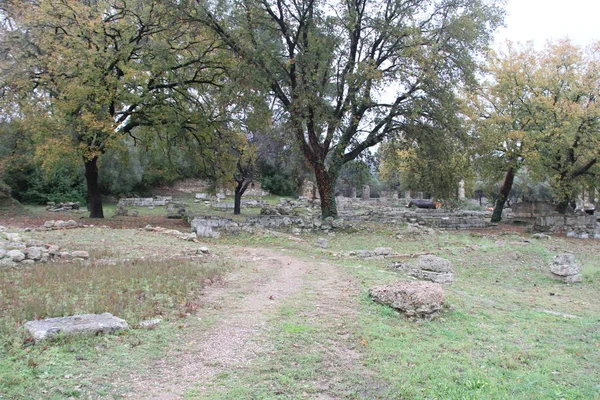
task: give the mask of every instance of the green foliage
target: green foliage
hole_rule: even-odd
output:
[[[597,43],[586,49],[579,48],[566,40],[548,43],[542,51],[535,50],[532,45],[515,45],[509,43],[506,51],[499,54],[491,54],[488,61],[490,79],[484,82],[481,92],[471,98],[471,111],[466,112],[472,116],[475,128],[474,132],[478,137],[478,165],[483,178],[495,183],[511,167],[515,172],[526,166],[529,180],[538,183],[549,183],[557,200],[564,205],[598,174],[600,114],[600,106],[597,100],[600,89],[600,68],[599,59],[600,47]]]
[[[294,140],[314,172],[321,196],[322,217],[337,217],[334,186],[343,165],[357,158],[367,149],[392,136],[414,139],[430,127],[434,135],[442,128],[448,129],[453,116],[455,87],[473,83],[477,68],[476,57],[485,49],[493,31],[501,22],[502,12],[494,3],[485,1],[459,2],[443,0],[429,0],[405,3],[392,0],[380,2],[361,0],[352,2],[323,0],[300,2],[282,0],[277,2],[227,1],[201,4],[195,18],[215,32],[246,66],[248,78],[272,96],[287,119],[289,140]],[[390,95],[390,85],[393,81],[394,93]]]
[[[350,196],[350,191],[354,188],[360,193],[364,184],[371,184],[371,173],[369,165],[363,161],[359,160],[354,160],[347,163],[342,167],[337,181],[336,190],[346,196]]]

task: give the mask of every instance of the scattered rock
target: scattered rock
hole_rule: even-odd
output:
[[[433,282],[413,281],[400,281],[392,284],[374,287],[369,290],[369,294],[375,302],[389,306],[400,311],[410,318],[418,318],[429,319],[433,318],[442,310],[445,300],[444,290],[442,285]]]
[[[152,319],[150,320],[146,320],[139,323],[138,326],[139,328],[148,330],[152,330],[158,327],[158,325],[163,321],[160,319]]]
[[[317,238],[316,245],[317,247],[324,248],[324,249],[328,247],[328,240],[324,238]]]
[[[376,254],[374,255],[384,255],[382,256],[390,255],[394,252],[393,251],[391,248],[387,247],[376,247],[373,252]]]
[[[20,262],[24,260],[25,260],[26,256],[25,255],[22,251],[18,250],[11,250],[7,252],[7,257],[11,259],[14,262]]]
[[[42,320],[26,322],[24,325],[34,339],[36,343],[43,340],[48,339],[60,333],[67,335],[86,334],[113,333],[120,330],[128,329],[128,325],[126,321],[114,316],[108,312],[103,314],[86,314],[66,317],[50,318]]]
[[[209,249],[210,248],[202,246],[204,247],[197,248],[200,253],[207,254],[209,253]]]
[[[410,271],[411,269],[410,265],[406,263],[400,262],[393,262],[389,264],[388,263],[388,267],[392,269],[394,269],[405,272]]]
[[[26,255],[27,259],[36,260],[40,260],[45,249],[41,247],[28,247],[26,252],[28,253]]]
[[[552,237],[546,234],[540,233],[535,233],[537,234],[533,234],[531,237],[535,239],[548,240]]]
[[[89,253],[86,251],[72,251],[71,253],[72,257],[76,258],[87,259],[89,258]]]
[[[144,229],[146,231],[152,231],[155,229],[150,225],[146,225]]]
[[[574,283],[583,281],[581,273],[582,269],[582,265],[577,262],[575,255],[568,253],[559,254],[554,257],[551,265],[550,270],[554,277],[568,283]]]

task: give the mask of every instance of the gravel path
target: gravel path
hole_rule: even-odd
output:
[[[268,328],[268,324],[282,304],[291,297],[305,292],[311,295],[306,297],[316,311],[310,314],[310,319],[317,319],[326,324],[336,320],[340,330],[345,328],[338,322],[351,319],[354,313],[353,301],[359,294],[358,284],[333,265],[319,262],[312,263],[274,250],[245,248],[234,250],[244,267],[226,277],[221,285],[208,287],[204,295],[204,307],[198,312],[197,317],[209,319],[212,323],[208,330],[196,330],[192,327],[184,330],[177,340],[186,346],[174,346],[163,359],[154,361],[143,375],[124,376],[124,381],[133,388],[127,397],[135,399],[181,399],[190,388],[202,389],[219,373],[245,367],[263,352],[270,351],[268,342],[262,340],[261,335]],[[351,347],[342,343],[326,356],[334,368],[357,361],[359,353]],[[324,393],[320,399],[330,399]]]

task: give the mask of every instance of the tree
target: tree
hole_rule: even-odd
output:
[[[216,50],[213,39],[192,28],[178,17],[177,8],[164,1],[120,0],[81,1],[77,0],[50,0],[30,1],[8,0],[3,3],[4,23],[0,32],[3,51],[2,87],[5,107],[17,106],[12,118],[23,117],[37,132],[40,156],[47,160],[59,160],[67,153],[84,161],[90,218],[103,218],[103,212],[99,181],[99,162],[102,154],[138,126],[148,124],[168,125],[175,122],[150,115],[157,104],[171,103],[175,94],[183,95],[191,88],[214,83],[222,72],[212,58]]]
[[[600,120],[600,108],[598,102],[600,87],[599,44],[592,47],[586,52],[564,40],[554,43],[549,43],[543,51],[535,51],[531,44],[520,47],[509,43],[506,53],[491,54],[488,65],[489,80],[484,82],[481,90],[472,100],[473,119],[480,144],[480,164],[484,173],[497,178],[498,171],[505,171],[505,178],[496,201],[492,222],[500,221],[504,204],[509,195],[517,172],[524,167],[536,175],[539,182],[549,179],[559,201],[559,211],[564,213],[581,179],[592,172],[600,154],[599,140]]]
[[[233,52],[255,72],[254,79],[265,87],[285,111],[290,125],[290,132],[314,171],[321,200],[322,217],[337,217],[334,186],[343,165],[355,159],[365,150],[392,136],[407,136],[424,132],[419,126],[445,122],[439,116],[452,113],[454,90],[458,85],[472,81],[476,67],[475,56],[487,47],[491,32],[501,21],[501,10],[492,3],[482,0],[436,0],[404,1],[342,0],[336,1],[314,0],[233,0],[206,4],[199,1],[197,11],[189,17],[210,27]]]

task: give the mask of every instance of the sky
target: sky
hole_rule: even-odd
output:
[[[506,28],[501,28],[496,35],[495,46],[500,46],[507,39],[512,41],[525,42],[533,39],[535,47],[539,49],[543,48],[548,39],[559,39],[568,36],[574,44],[586,46],[595,41],[600,41],[600,0],[508,0],[506,8],[508,14],[505,20]]]

